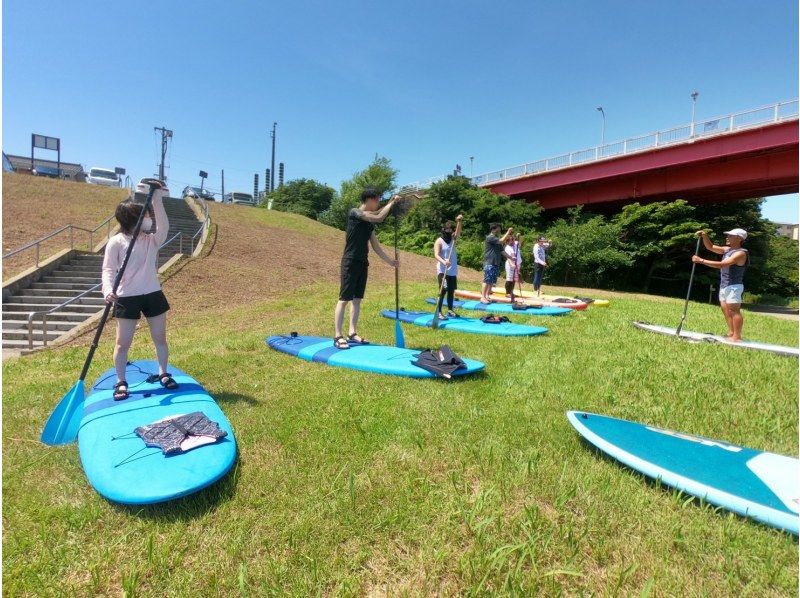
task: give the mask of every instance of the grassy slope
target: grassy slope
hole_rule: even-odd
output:
[[[19,174],[2,173],[2,193],[3,252],[9,251],[42,237],[68,224],[72,224],[89,229],[93,229],[112,214],[116,205],[126,197],[127,191],[123,189],[97,186]],[[34,265],[34,257],[32,249],[3,262],[3,278],[6,279]],[[69,233],[64,233],[44,243],[41,249],[41,260],[58,251],[69,246]],[[88,234],[76,230],[74,238],[77,245],[86,248],[89,240]]]
[[[255,276],[251,255],[238,255],[229,227],[245,220],[263,241],[257,252],[266,255],[277,241],[267,233],[281,224],[280,243],[313,240],[314,257],[327,260],[341,248],[341,234],[299,218],[214,206],[219,236],[212,255],[181,270],[164,288],[177,310],[169,336],[174,364],[195,376],[218,399],[235,428],[241,456],[233,475],[199,495],[154,508],[130,509],[106,503],[85,482],[75,446],[48,449],[38,443],[39,429],[57,400],[72,386],[85,356],[85,344],[4,363],[3,490],[4,499],[3,578],[6,592],[37,594],[70,587],[80,594],[135,589],[143,595],[210,595],[333,592],[478,593],[503,590],[529,593],[582,592],[734,595],[797,594],[797,543],[793,538],[661,489],[585,447],[563,416],[568,408],[591,410],[787,454],[797,454],[797,360],[717,346],[693,345],[632,329],[631,319],[676,324],[683,304],[667,299],[615,295],[612,307],[543,320],[552,332],[544,338],[505,340],[405,327],[409,346],[451,345],[458,353],[487,362],[487,375],[452,383],[385,378],[301,362],[265,348],[264,337],[293,330],[329,335],[336,290],[335,267],[324,263],[322,280],[293,297],[272,286],[270,293],[241,292],[234,301],[203,305],[210,281],[207,274],[226,262],[235,275]],[[393,343],[393,324],[376,313],[394,300],[389,269],[374,268],[363,317],[363,332],[377,341]],[[747,314],[747,336],[781,344],[797,343],[797,323]],[[718,308],[692,304],[687,329],[719,330]],[[403,286],[403,306],[421,309],[432,284],[410,281]],[[267,281],[281,272],[294,285],[308,276],[266,259],[258,265]],[[89,380],[110,365],[111,342],[101,344]],[[423,280],[430,263],[408,259],[404,275]],[[140,335],[131,358],[151,358],[151,345]]]

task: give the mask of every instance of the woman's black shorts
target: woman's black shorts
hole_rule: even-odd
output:
[[[339,300],[344,301],[351,301],[354,299],[363,299],[366,287],[368,274],[368,262],[360,260],[343,259],[341,263],[341,275]]]
[[[162,290],[159,290],[148,294],[123,297],[119,297],[114,307],[114,317],[121,319],[128,319],[139,320],[142,313],[148,318],[158,316],[168,311],[170,307]]]

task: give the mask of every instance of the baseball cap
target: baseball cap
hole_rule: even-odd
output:
[[[725,235],[731,235],[740,237],[742,240],[746,240],[748,235],[745,229],[739,228],[735,228],[730,230],[723,233]]]

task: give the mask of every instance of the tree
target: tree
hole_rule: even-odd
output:
[[[261,205],[266,206],[268,202],[272,201],[272,208],[276,210],[301,214],[316,219],[320,213],[329,208],[336,195],[335,189],[311,179],[298,179],[290,181],[283,186],[278,188],[263,199]]]
[[[366,169],[357,172],[348,180],[342,182],[339,196],[333,200],[329,208],[320,214],[318,219],[325,224],[344,230],[346,226],[348,212],[354,207],[358,207],[361,202],[361,194],[366,187],[373,187],[381,194],[394,188],[397,171],[391,167],[390,159],[376,155],[372,162]]]
[[[559,218],[547,229],[547,236],[553,244],[548,254],[548,267],[545,272],[551,280],[555,279],[565,284],[569,283],[588,286],[614,287],[615,273],[633,266],[633,260],[623,249],[620,239],[620,229],[618,224],[606,221],[604,217],[585,215],[580,207],[568,210],[569,220]]]
[[[619,227],[623,248],[635,263],[631,273],[633,283],[641,282],[641,290],[646,293],[649,289],[652,278],[656,272],[661,271],[666,273],[680,271],[680,264],[688,264],[696,242],[693,234],[704,225],[695,219],[695,208],[682,199],[671,202],[657,202],[644,205],[637,203],[625,205],[620,213],[613,217],[612,222]]]

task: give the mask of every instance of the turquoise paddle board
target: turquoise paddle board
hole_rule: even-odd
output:
[[[549,316],[569,314],[575,310],[559,307],[529,307],[526,309],[513,309],[512,305],[508,303],[494,303],[484,304],[479,301],[465,300],[455,300],[453,304],[454,309],[464,309],[494,313],[509,314],[525,316]],[[426,303],[435,305],[439,302],[434,298],[426,298]]]
[[[374,344],[351,344],[350,349],[342,350],[334,347],[332,338],[299,335],[295,336],[287,335],[285,336],[272,336],[265,340],[269,347],[305,360],[323,363],[333,366],[368,372],[419,378],[434,378],[434,374],[413,364],[421,351]],[[461,357],[467,367],[454,372],[452,376],[461,376],[478,372],[484,369],[485,365],[481,362]]]
[[[797,535],[800,509],[800,461],[794,458],[738,446],[725,442],[590,413],[568,411],[567,417],[576,430],[592,445],[631,468],[676,489],[743,516]]]
[[[126,375],[130,397],[121,401],[113,401],[113,387],[117,380],[113,367],[102,374],[86,397],[78,435],[79,454],[87,478],[98,493],[113,502],[137,505],[163,502],[193,493],[212,484],[226,474],[235,462],[237,449],[231,425],[215,401],[196,380],[173,366],[169,370],[180,388],[171,391],[161,386],[159,382],[146,383],[147,376],[160,371],[155,361],[137,361],[127,365]],[[157,447],[148,447],[134,431],[137,427],[144,426],[169,417],[200,411],[228,434],[214,443],[197,447],[183,453],[167,456]]]
[[[548,328],[516,324],[508,322],[496,323],[486,323],[477,318],[454,317],[446,320],[439,320],[438,328],[442,329],[468,333],[504,336],[527,336],[540,335],[548,332]],[[408,311],[404,310],[400,311],[397,318],[395,310],[386,310],[380,312],[383,317],[394,320],[398,319],[402,322],[424,327],[432,327],[434,313],[428,312]]]

